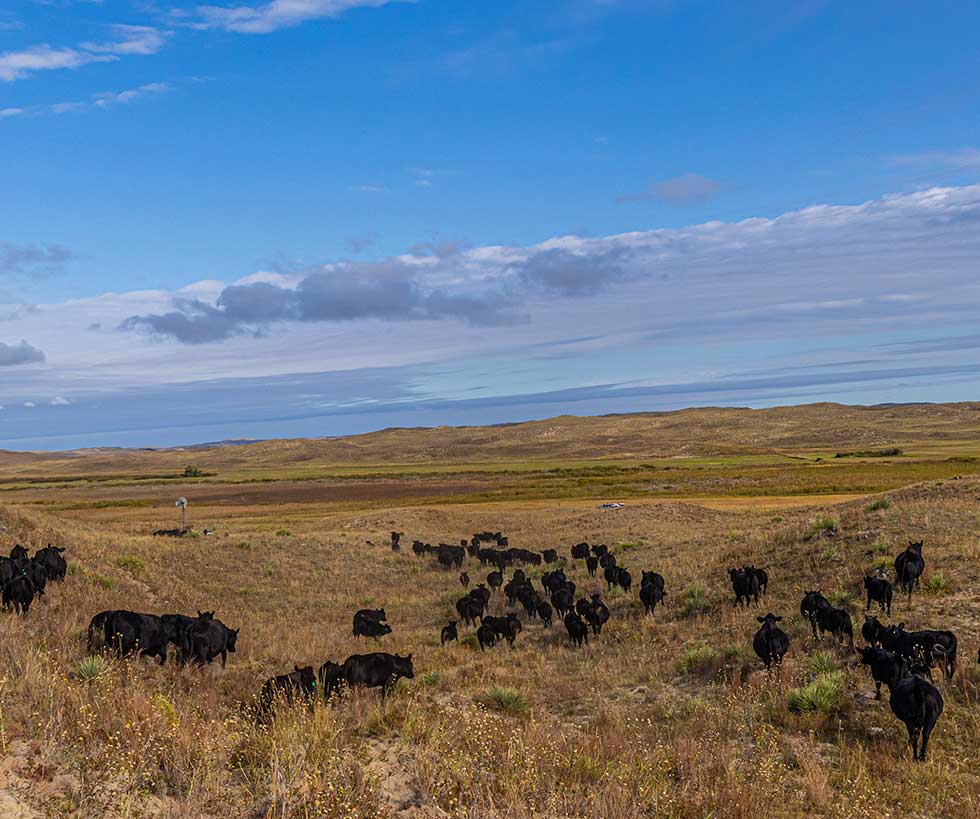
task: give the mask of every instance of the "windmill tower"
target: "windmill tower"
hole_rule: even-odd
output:
[[[181,521],[181,531],[186,531],[187,527],[187,506],[188,500],[184,497],[180,497],[175,501],[175,506],[180,509]]]

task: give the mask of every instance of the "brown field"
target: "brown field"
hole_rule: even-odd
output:
[[[714,410],[594,419],[571,418],[476,430],[391,431],[347,440],[278,442],[203,450],[0,455],[0,547],[66,545],[70,576],[33,607],[28,619],[0,616],[0,817],[416,817],[757,819],[761,817],[976,817],[980,815],[980,675],[976,669],[980,634],[980,416],[977,405],[864,408],[819,405],[766,411]],[[452,542],[483,529],[503,530],[516,547],[567,549],[578,540],[608,543],[635,575],[632,594],[602,592],[614,615],[600,638],[575,651],[562,627],[527,623],[515,646],[481,652],[466,628],[458,645],[440,649],[438,635],[462,590],[456,576],[406,548],[412,539]],[[888,565],[909,538],[925,539],[926,574],[911,608],[897,595],[891,621],[957,632],[960,664],[952,682],[938,682],[946,703],[925,763],[911,763],[904,727],[873,696],[871,677],[843,647],[815,645],[797,609],[803,589],[820,588],[850,606],[857,633],[862,620],[861,576],[874,565]],[[416,673],[383,705],[373,693],[357,693],[337,703],[282,710],[273,726],[258,726],[248,709],[267,676],[374,648],[350,636],[354,610],[384,605],[394,630],[379,648],[413,655]],[[113,607],[158,613],[212,608],[242,635],[226,669],[160,668],[148,660],[85,660],[84,632],[92,614]],[[779,613],[793,642],[780,678],[769,678],[750,649],[757,613]],[[726,567],[750,562],[770,570],[770,590],[760,610],[734,610]],[[667,577],[667,605],[646,619],[636,595],[642,569],[656,569]],[[791,713],[788,693],[819,678],[832,690],[817,711]],[[176,526],[175,497],[188,496],[194,537],[151,538],[153,528]],[[584,592],[600,586],[572,563],[566,569]],[[385,545],[390,529],[405,532],[406,549],[397,555]],[[190,480],[179,476],[188,464],[212,474]],[[901,455],[836,455],[893,448]],[[622,510],[597,509],[606,500],[624,501]],[[474,578],[486,574],[470,559],[466,567]]]

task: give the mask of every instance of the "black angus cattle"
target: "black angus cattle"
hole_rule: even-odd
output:
[[[586,565],[589,577],[596,577],[598,567],[599,563],[599,558],[592,556],[586,557]]]
[[[227,653],[235,653],[239,629],[230,629],[218,619],[198,621],[187,629],[187,638],[190,649],[190,660],[199,666],[212,663],[215,657],[220,656],[222,667],[226,667]]]
[[[116,610],[107,610],[98,613],[91,618],[87,631],[87,650],[90,654],[101,648],[107,644],[107,635],[106,624],[110,617],[116,613]]]
[[[477,630],[477,639],[482,652],[488,647],[491,647],[497,643],[497,635],[494,629],[484,621]]]
[[[460,584],[465,588],[469,587],[470,580],[469,576],[467,572],[462,572],[459,576]]]
[[[559,559],[558,552],[554,549],[545,549],[542,554],[544,562],[548,564],[557,562]]]
[[[542,601],[538,603],[536,613],[542,624],[545,628],[550,628],[552,624],[553,610],[552,606],[547,601]]]
[[[870,576],[865,576],[863,580],[867,595],[866,611],[870,610],[873,601],[877,602],[882,612],[890,615],[893,592],[891,583],[887,579]]]
[[[437,559],[441,567],[445,569],[461,568],[465,559],[466,551],[463,547],[444,544],[440,544],[436,551]]]
[[[665,595],[665,582],[663,577],[659,573],[652,571],[642,571],[641,584],[639,595],[641,602],[644,606],[645,614],[650,614],[654,612],[657,604],[662,602]]]
[[[771,671],[773,665],[780,666],[783,658],[789,648],[789,637],[776,624],[782,620],[782,616],[776,616],[770,613],[766,615],[757,617],[757,621],[762,624],[756,633],[753,640],[753,648],[758,657],[762,660],[766,667],[767,671]]]
[[[809,623],[811,627],[814,640],[818,639],[817,630],[817,612],[821,602],[830,604],[818,589],[814,591],[806,591],[800,605],[800,613]]]
[[[471,593],[459,599],[456,604],[456,610],[460,617],[466,625],[475,625],[475,621],[483,616],[485,608],[485,602],[481,596],[475,595]]]
[[[592,546],[591,551],[596,558],[600,558],[608,553],[608,546],[605,544],[600,544]]]
[[[494,632],[497,638],[504,638],[512,648],[517,635],[522,629],[521,624],[516,614],[509,612],[506,616],[500,617],[489,615],[484,618],[482,624],[490,627]]]
[[[600,556],[599,557],[599,565],[604,569],[611,567],[615,567],[617,564],[617,560],[616,555],[610,552],[607,552]]]
[[[591,595],[591,600],[587,602],[584,613],[578,612],[586,621],[591,628],[595,636],[599,636],[603,627],[610,618],[610,613],[608,607],[602,602],[600,594],[595,593]]]
[[[923,665],[927,671],[933,667],[938,667],[948,680],[952,679],[956,669],[958,642],[954,632],[937,630],[905,631],[904,622],[897,625],[883,628],[880,633],[880,641],[883,648],[897,653],[906,659],[910,666]]]
[[[541,584],[550,594],[567,583],[567,578],[562,569],[558,569],[551,572],[544,573],[541,578]]]
[[[619,567],[617,571],[617,577],[616,582],[625,593],[629,593],[632,583],[632,575],[625,567]]]
[[[2,606],[8,609],[12,606],[15,611],[26,617],[35,596],[36,589],[31,579],[25,572],[17,575],[3,586],[2,595]]]
[[[564,585],[551,594],[551,604],[558,613],[559,617],[564,618],[568,613],[572,611],[574,603],[574,592],[568,585]]]
[[[19,544],[18,544],[11,548],[10,555],[9,554],[10,559],[15,561],[28,559],[28,553],[27,549]]]
[[[759,601],[759,580],[755,573],[748,572],[743,569],[731,568],[729,571],[730,580],[735,596],[735,601],[732,607],[738,607],[743,600],[746,608],[752,599],[757,605]]]
[[[880,648],[870,646],[859,648],[862,664],[869,666],[876,689],[875,699],[881,700],[881,684],[883,683],[891,690],[896,682],[910,675],[909,663],[900,655]]]
[[[603,572],[605,581],[607,585],[607,591],[611,591],[618,583],[619,571],[617,566],[613,565],[605,568]]]
[[[499,571],[494,571],[487,574],[486,582],[493,594],[503,585],[503,574]]]
[[[534,619],[537,615],[537,610],[539,605],[542,601],[540,594],[530,584],[526,584],[518,590],[517,597],[524,609],[529,619]]]
[[[44,567],[48,580],[64,580],[67,572],[67,563],[62,555],[65,550],[63,547],[55,547],[49,544],[48,546],[36,552],[32,559],[36,563]]]
[[[414,679],[412,653],[405,657],[395,654],[378,652],[362,655],[352,655],[343,663],[343,677],[349,687],[380,687],[382,701],[390,693],[399,678]]]
[[[759,591],[760,595],[765,595],[767,591],[769,577],[766,570],[750,565],[744,567],[743,571],[750,574],[754,574],[758,581]]]
[[[113,648],[120,657],[138,652],[140,656],[157,656],[161,665],[165,664],[167,657],[167,646],[176,639],[175,627],[158,616],[122,610],[109,612],[104,621],[104,632],[105,644]]]
[[[910,676],[896,682],[892,687],[889,702],[891,709],[897,718],[904,723],[907,729],[914,760],[925,761],[929,738],[944,708],[943,696],[934,685],[918,676]]]
[[[345,681],[343,666],[328,660],[319,669],[317,673],[317,678],[320,689],[324,698],[329,700],[332,696],[340,694],[343,685]]]
[[[529,550],[517,548],[511,548],[507,550],[507,557],[510,564],[519,563],[527,565],[541,565],[542,561],[541,555],[535,552]]]
[[[865,620],[862,626],[862,635],[865,640],[870,646],[875,647],[879,646],[880,642],[880,633],[885,627],[875,616],[865,615]]]
[[[570,611],[564,616],[563,621],[570,638],[576,647],[580,647],[588,642],[588,627],[585,622],[575,611]]]
[[[390,534],[390,540],[391,550],[396,552],[400,551],[400,543],[401,533],[396,532],[392,531]]]
[[[364,619],[359,620],[355,617],[353,625],[353,636],[358,637],[368,637],[376,640],[385,635],[392,633],[392,628],[388,623]]]
[[[480,599],[483,601],[484,606],[488,605],[491,597],[491,593],[484,583],[480,583],[475,588],[471,590],[470,595]]]
[[[172,630],[171,643],[178,648],[178,659],[183,664],[189,658],[190,648],[188,635],[190,627],[200,621],[213,619],[215,611],[203,612],[198,610],[196,618],[185,615],[172,613],[160,615],[161,620]]]
[[[421,556],[425,554],[428,550],[423,542],[418,540],[414,540],[412,544],[412,549],[413,553],[417,556]]]
[[[909,541],[909,547],[897,556],[894,563],[898,583],[903,591],[908,593],[908,603],[910,607],[913,589],[918,587],[920,578],[924,570],[925,562],[922,555],[923,541],[915,542]]]
[[[34,585],[35,595],[41,598],[45,593],[45,588],[47,580],[47,572],[43,566],[33,561],[20,561],[19,573],[29,578]]]
[[[317,677],[312,666],[300,667],[294,664],[294,671],[287,674],[271,677],[264,684],[260,692],[258,714],[259,718],[267,716],[276,704],[280,702],[291,706],[295,701],[305,700],[311,704],[316,695],[317,683]]]
[[[526,579],[515,574],[504,586],[504,592],[509,605],[513,605],[519,598],[523,590],[528,587]]]
[[[854,652],[853,628],[850,616],[846,609],[832,606],[826,599],[821,597],[821,600],[817,601],[816,616],[816,626],[821,640],[825,632],[831,633],[840,644],[847,637],[849,649]]]
[[[573,559],[583,559],[587,558],[590,552],[590,548],[588,543],[582,542],[571,547],[570,554]]]
[[[18,567],[18,563],[8,557],[0,556],[0,587],[11,580],[21,572]]]
[[[450,620],[447,625],[442,628],[440,635],[440,643],[443,647],[449,642],[458,641],[457,625],[458,621],[456,620]]]

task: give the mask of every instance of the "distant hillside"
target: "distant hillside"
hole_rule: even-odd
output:
[[[980,403],[884,405],[868,407],[823,403],[758,410],[739,408],[697,408],[678,411],[592,417],[562,416],[541,421],[486,427],[440,427],[428,429],[391,429],[351,437],[239,442],[161,450],[89,449],[63,453],[0,453],[0,474],[6,477],[132,474],[171,475],[190,463],[205,471],[245,471],[275,467],[310,469],[320,466],[424,464],[622,459],[760,454],[814,451],[864,451],[913,443],[929,447],[952,447],[957,444],[980,446]]]

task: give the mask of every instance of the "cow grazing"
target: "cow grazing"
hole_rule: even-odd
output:
[[[464,571],[459,576],[459,580],[461,584],[464,588],[469,588],[470,579],[468,573]]]
[[[406,658],[399,655],[380,652],[361,655],[352,655],[343,663],[343,677],[349,687],[380,687],[382,701],[393,689],[395,684],[399,678],[415,678],[411,653]]]
[[[919,664],[928,671],[933,667],[939,667],[947,679],[951,680],[955,672],[957,657],[958,642],[954,633],[950,631],[926,630],[907,632],[904,627],[904,622],[897,625],[883,628],[880,633],[880,640],[882,647],[903,656],[912,668]]]
[[[575,646],[580,647],[584,644],[588,644],[588,627],[585,622],[575,611],[570,611],[564,616],[563,621],[570,638]]]
[[[590,552],[590,548],[588,543],[582,542],[571,547],[570,554],[573,559],[583,559],[587,558]]]
[[[865,640],[870,646],[875,647],[880,646],[880,635],[885,626],[878,620],[876,616],[865,615],[865,621],[862,627],[862,635]]]
[[[781,621],[782,617],[769,614],[757,617],[757,621],[762,624],[753,639],[753,648],[758,657],[762,660],[768,672],[772,670],[773,665],[780,666],[783,658],[789,648],[789,637],[776,624]]]
[[[35,597],[36,589],[31,579],[25,572],[18,575],[4,585],[2,592],[2,604],[4,608],[13,607],[14,611],[27,617],[31,605]]]
[[[867,600],[866,611],[870,610],[873,601],[877,602],[882,612],[890,615],[893,592],[892,586],[890,582],[883,578],[869,576],[865,576],[863,580],[867,595]]]
[[[616,582],[625,593],[629,593],[632,583],[632,575],[625,567],[618,567]]]
[[[359,620],[355,617],[353,625],[353,636],[358,637],[367,637],[377,640],[386,635],[392,633],[392,627],[387,623],[363,619]]]
[[[138,652],[140,656],[157,656],[160,665],[164,665],[167,659],[167,646],[176,640],[176,627],[158,616],[122,610],[109,612],[103,621],[105,643],[113,648],[120,657]]]
[[[908,663],[901,655],[882,649],[869,646],[860,648],[861,664],[869,666],[876,689],[876,699],[881,700],[881,684],[884,683],[891,690],[898,681],[911,675]]]
[[[178,657],[179,661],[182,665],[190,655],[190,648],[188,634],[191,627],[200,621],[213,619],[215,612],[211,611],[203,612],[198,610],[196,618],[180,614],[164,614],[159,617],[172,633],[170,640],[179,650]]]
[[[258,714],[260,718],[267,716],[277,703],[284,703],[291,706],[294,702],[305,700],[311,704],[316,695],[317,683],[317,677],[312,666],[301,667],[294,665],[294,671],[287,674],[272,677],[265,682],[260,693]]]
[[[542,556],[545,563],[549,564],[557,562],[559,559],[558,552],[554,549],[546,549],[542,552]]]
[[[32,561],[43,567],[47,575],[47,579],[51,581],[63,581],[67,572],[67,563],[62,555],[65,550],[63,547],[55,547],[49,544],[48,546],[36,552],[32,559]]]
[[[746,608],[752,599],[758,606],[759,600],[759,580],[756,574],[748,572],[743,569],[731,568],[729,571],[730,580],[735,596],[735,601],[732,607],[738,607],[743,600]]]
[[[332,697],[340,694],[343,685],[345,681],[343,666],[328,660],[319,669],[317,673],[317,680],[324,699],[328,700]]]
[[[442,628],[440,635],[440,644],[444,647],[447,643],[458,640],[457,626],[458,620],[450,620],[447,625]]]
[[[896,682],[892,687],[889,702],[892,711],[898,719],[904,723],[907,729],[914,760],[925,761],[929,738],[944,708],[943,696],[934,685],[918,676],[910,676]]]
[[[537,615],[544,627],[548,628],[552,627],[553,608],[547,601],[541,601],[537,607]]]
[[[190,658],[196,665],[201,666],[212,663],[215,658],[220,656],[223,669],[226,665],[228,653],[235,653],[239,629],[230,629],[218,619],[201,620],[187,629],[187,637],[190,648]]]
[[[915,542],[909,541],[909,547],[897,556],[894,563],[897,579],[902,591],[908,593],[908,603],[910,607],[913,589],[918,587],[920,578],[924,570],[925,562],[922,555],[923,541]]]
[[[586,564],[588,575],[593,578],[596,577],[598,567],[599,563],[599,558],[592,556],[586,557]]]

